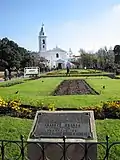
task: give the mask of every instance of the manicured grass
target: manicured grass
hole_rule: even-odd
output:
[[[98,141],[105,141],[105,136],[108,135],[109,135],[109,142],[112,142],[110,143],[120,141],[120,131],[119,133],[120,127],[120,120],[117,120],[107,119],[105,120],[96,120],[96,125],[97,135]],[[110,153],[109,159],[112,160],[119,160],[120,158],[120,143],[119,145],[115,145],[111,148]],[[103,151],[105,151],[101,145],[99,145],[98,149],[99,155],[99,159],[103,159],[103,152],[105,155],[105,152]]]
[[[101,102],[109,100],[116,100],[120,99],[120,94],[119,96],[120,90],[120,86],[119,88],[120,80],[118,79],[103,78],[103,77],[99,79],[94,77],[90,78],[90,77],[85,80],[91,85],[89,86],[93,87],[98,93],[99,91],[100,95],[76,95],[56,96],[52,96],[52,93],[55,89],[60,83],[61,82],[66,79],[73,79],[73,77],[61,77],[55,78],[57,77],[53,78],[42,78],[38,80],[25,81],[24,83],[16,85],[9,87],[0,87],[0,96],[1,96],[6,99],[10,99],[19,98],[21,99],[22,103],[34,105],[38,106],[39,105],[43,102],[45,104],[54,103],[56,107],[67,107],[92,106],[101,104]],[[18,95],[14,93],[17,91],[19,91]],[[104,86],[102,85],[105,85],[105,89],[101,88]]]
[[[32,121],[30,120],[25,119],[21,119],[9,117],[0,117],[0,140],[20,140],[20,136],[23,135],[25,139],[27,139],[32,125]],[[18,159],[17,158],[20,154],[20,149],[17,144],[9,143],[5,146],[5,156],[9,157],[8,158],[8,159],[12,159],[14,158],[12,157],[17,157],[13,159]],[[0,159],[2,159],[1,157],[1,153],[0,155]]]
[[[1,140],[5,139],[12,140],[18,140],[20,139],[20,135],[24,135],[25,140],[27,140],[29,132],[30,132],[32,125],[33,121],[31,120],[15,118],[4,116],[6,117],[0,117],[0,138]],[[96,120],[96,126],[98,141],[101,142],[105,141],[105,136],[109,134],[110,140],[110,142],[116,141],[120,141],[120,131],[119,133],[120,125],[120,120],[114,120],[108,119],[110,120]],[[110,157],[111,160],[119,160],[120,154],[119,149],[120,151],[120,146],[117,146],[112,148],[111,153],[112,153]],[[99,147],[98,150],[99,154],[99,158],[101,158],[102,159],[104,151],[102,147]],[[11,149],[13,153],[14,152],[16,153],[18,152],[14,150],[16,149],[10,148],[7,149],[9,150]]]
[[[0,117],[0,140],[5,140],[3,139],[12,140],[20,140],[20,135],[23,135],[26,140],[28,137],[28,135],[30,131],[32,124],[33,121],[31,120],[25,119],[15,118],[7,116],[2,116],[4,117]]]

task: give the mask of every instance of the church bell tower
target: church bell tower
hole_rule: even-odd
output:
[[[38,36],[39,40],[39,53],[44,52],[45,52],[47,48],[46,44],[46,40],[47,36],[45,34],[44,27],[43,23],[41,29],[39,33],[39,38]]]

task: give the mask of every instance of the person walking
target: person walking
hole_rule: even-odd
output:
[[[7,81],[8,80],[9,72],[7,68],[6,68],[4,72],[4,80]]]
[[[68,61],[66,67],[67,71],[66,76],[69,75],[70,77],[70,63]]]
[[[9,69],[8,73],[9,71],[9,80],[11,80],[11,69]]]

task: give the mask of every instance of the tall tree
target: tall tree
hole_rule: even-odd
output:
[[[6,38],[4,38],[1,40],[0,47],[0,59],[2,59],[8,63],[8,67],[7,65],[8,68],[14,67],[19,68],[20,66],[21,56],[18,49],[18,45],[12,41],[10,41]]]

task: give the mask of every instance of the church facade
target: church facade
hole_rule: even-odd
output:
[[[39,53],[40,57],[43,57],[48,60],[48,64],[47,64],[50,69],[52,68],[56,68],[61,69],[66,68],[67,63],[70,63],[69,60],[70,59],[69,52],[66,51],[56,46],[56,47],[50,50],[47,50],[47,37],[44,30],[44,26],[42,24],[41,31],[40,29],[38,40],[39,38]]]

